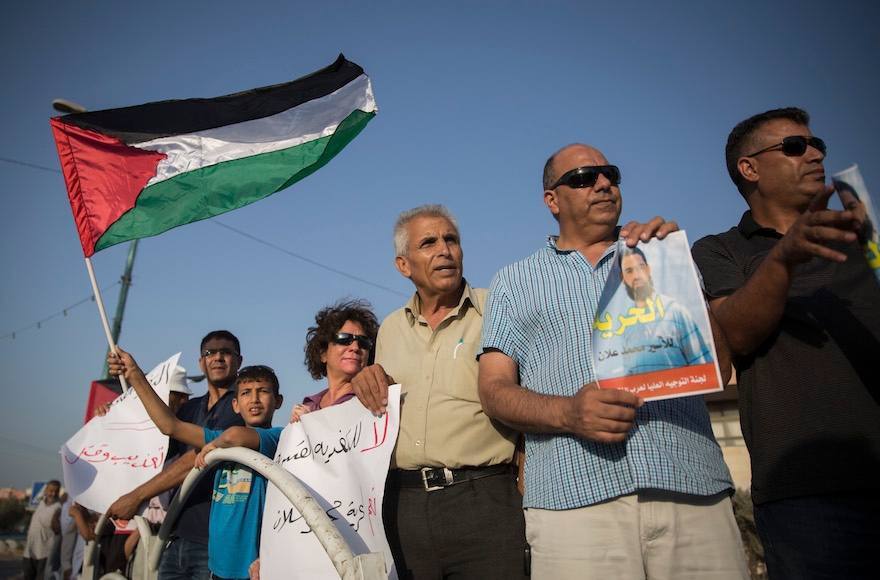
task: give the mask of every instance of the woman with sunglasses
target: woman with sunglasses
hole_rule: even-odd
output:
[[[302,403],[294,406],[290,422],[296,422],[304,414],[347,401],[353,397],[351,381],[372,359],[379,324],[368,303],[362,300],[343,301],[319,311],[315,318],[316,324],[308,329],[305,351],[305,363],[312,377],[316,380],[327,377],[327,388],[316,394],[305,398]]]

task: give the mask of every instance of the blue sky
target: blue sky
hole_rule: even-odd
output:
[[[380,111],[364,132],[325,169],[271,198],[235,212],[140,241],[120,341],[146,369],[182,350],[181,364],[195,373],[200,338],[211,329],[227,328],[240,337],[246,364],[270,364],[278,373],[286,401],[275,422],[280,425],[294,403],[324,387],[308,376],[302,363],[305,332],[318,309],[343,297],[368,298],[380,319],[405,303],[413,288],[394,268],[390,231],[398,212],[428,202],[446,203],[458,217],[463,237],[466,276],[473,285],[487,286],[496,270],[535,251],[557,227],[542,201],[540,173],[547,156],[576,140],[596,146],[622,170],[623,220],[676,219],[692,241],[735,225],[746,206],[726,176],[722,151],[730,128],[749,115],[780,106],[801,106],[813,115],[812,131],[828,142],[827,174],[858,163],[869,189],[880,188],[878,93],[880,8],[874,3],[746,0],[735,2],[322,2],[160,2],[6,3],[1,20],[0,193],[0,361],[3,402],[0,426],[0,485],[29,486],[31,481],[61,475],[58,447],[81,426],[90,381],[100,377],[106,343],[95,305],[86,303],[35,327],[31,326],[92,294],[61,174],[58,160],[48,121],[52,98],[65,98],[94,110],[176,98],[211,97],[291,80],[330,64],[341,51],[371,76]],[[92,260],[110,317],[115,311],[127,243],[97,253]]]

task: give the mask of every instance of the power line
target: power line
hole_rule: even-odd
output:
[[[73,309],[87,302],[95,300],[94,295],[92,294],[70,306],[42,319],[7,334],[0,336],[0,340],[6,339],[8,338],[15,339],[17,334],[29,329],[34,328],[40,329],[43,324],[48,321],[59,316],[67,316],[67,313]],[[102,288],[100,292],[105,292],[114,286],[122,283],[121,280]]]
[[[362,283],[372,286],[403,297],[409,297],[409,295],[367,280],[330,267],[290,251],[225,224],[214,218],[209,221],[266,246],[320,268]]]
[[[251,240],[285,254],[325,270],[361,283],[407,298],[409,295],[331,267],[256,237],[248,233],[223,223],[212,217],[210,221],[221,227],[225,228]],[[94,295],[90,295],[76,303],[49,316],[7,334],[0,336],[0,340],[9,338],[15,339],[17,334],[32,328],[40,329],[42,324],[58,316],[67,316],[67,312],[88,301],[94,301]],[[0,156],[0,161],[6,162],[23,166],[56,173],[62,173],[61,170],[7,158]],[[123,282],[119,281],[101,290],[103,292]]]
[[[0,157],[0,161],[2,161],[27,167],[38,169],[55,173],[63,173],[60,169],[43,166],[25,162],[15,160],[3,157]]]

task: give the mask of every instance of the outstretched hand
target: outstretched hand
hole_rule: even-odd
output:
[[[834,243],[850,243],[858,240],[854,230],[858,227],[857,216],[850,210],[839,211],[827,209],[828,201],[834,190],[834,186],[827,186],[824,192],[814,197],[807,210],[790,227],[777,246],[782,259],[788,265],[792,266],[810,261],[814,256],[837,262],[847,261],[846,254],[827,247]]]
[[[640,397],[628,391],[613,389],[599,389],[597,383],[593,382],[584,386],[571,399],[565,415],[566,430],[583,438],[603,443],[615,443],[624,441],[635,422],[636,409],[645,403]]]

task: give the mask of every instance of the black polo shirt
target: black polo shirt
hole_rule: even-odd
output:
[[[213,489],[215,468],[203,475],[191,493],[180,513],[173,534],[187,540],[207,545],[208,541],[208,525]],[[221,430],[233,426],[245,426],[241,416],[233,410],[234,385],[219,399],[209,412],[207,408],[208,394],[188,401],[179,409],[177,416],[180,420],[216,430]],[[168,456],[181,455],[192,448],[172,439]]]
[[[880,290],[858,244],[841,244],[833,248],[849,256],[843,264],[816,258],[798,267],[777,329],[752,353],[736,360],[742,432],[752,458],[752,500],[757,504],[774,500],[826,493],[880,489],[880,301]],[[743,286],[782,237],[776,230],[760,226],[747,210],[737,227],[718,235],[705,237],[693,244],[693,256],[700,269],[709,299],[728,296]]]

